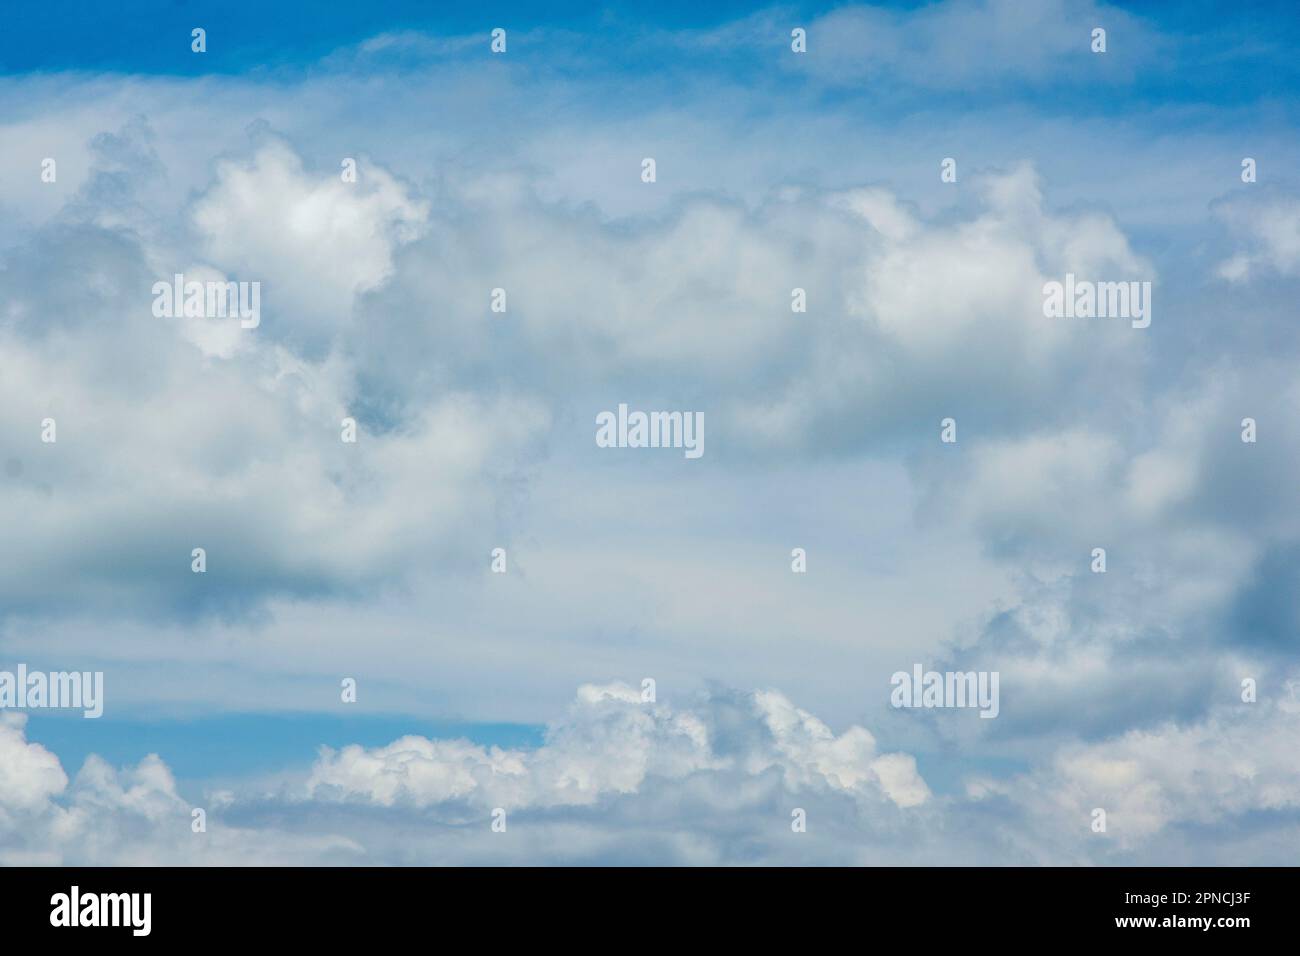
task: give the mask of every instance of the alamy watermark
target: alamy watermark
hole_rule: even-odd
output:
[[[948,672],[924,671],[923,665],[916,663],[911,673],[900,671],[893,674],[890,682],[893,687],[890,700],[894,708],[980,708],[980,718],[996,718],[1000,712],[999,695],[999,672]]]
[[[1065,282],[1049,281],[1043,285],[1043,315],[1050,318],[1129,318],[1133,328],[1142,329],[1149,327],[1151,320],[1151,281],[1096,282],[1077,279],[1073,273],[1066,273]]]
[[[617,413],[602,410],[596,417],[597,430],[595,438],[597,446],[603,448],[682,448],[687,459],[697,459],[704,454],[704,412],[657,411],[647,412],[628,410],[628,404],[619,404]]]
[[[260,323],[260,281],[186,281],[183,274],[174,274],[172,282],[158,281],[151,288],[154,298],[152,310],[155,317],[162,318],[192,317],[197,318],[215,318],[238,317],[242,328],[249,329],[256,328]]]
[[[141,937],[151,935],[151,893],[82,893],[78,885],[73,885],[68,893],[56,893],[51,898],[50,925],[56,927],[128,927],[134,936]]]
[[[103,714],[103,672],[56,672],[28,671],[26,664],[18,664],[16,671],[0,671],[0,709],[82,709],[84,718],[93,719]]]

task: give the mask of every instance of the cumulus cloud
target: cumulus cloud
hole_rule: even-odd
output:
[[[1025,810],[1043,836],[1042,845],[1087,855],[1083,845],[1093,834],[1090,828],[1095,808],[1106,812],[1107,853],[1139,851],[1165,830],[1215,825],[1227,830],[1254,815],[1275,815],[1280,821],[1296,819],[1300,802],[1300,704],[1283,681],[1269,681],[1257,703],[1246,703],[1228,693],[1206,718],[1186,723],[1166,722],[1149,729],[1130,731],[1095,744],[1063,746],[1044,767],[1026,776],[1000,783],[972,779],[969,792],[981,801],[997,791]]]
[[[27,743],[23,731],[26,720],[25,715],[5,713],[0,716],[0,779],[0,808],[6,811],[27,810],[40,806],[66,786],[67,779],[57,758],[42,746]]]
[[[23,736],[23,718],[6,717],[0,729],[0,750],[5,756],[0,823],[0,859],[56,863],[217,862],[248,854],[253,862],[400,862],[402,852],[393,839],[392,812],[438,822],[449,830],[422,847],[422,853],[461,854],[469,829],[489,835],[490,810],[501,805],[524,838],[506,852],[515,860],[528,860],[562,831],[579,858],[599,846],[637,854],[648,831],[671,843],[700,828],[704,846],[716,836],[716,861],[739,862],[740,843],[753,839],[781,854],[774,833],[789,832],[793,807],[828,806],[824,825],[851,826],[861,817],[883,833],[932,798],[910,755],[879,752],[870,733],[856,726],[839,735],[776,691],[742,694],[718,688],[688,707],[643,702],[639,689],[618,684],[582,686],[566,715],[550,726],[545,744],[533,750],[488,749],[465,741],[404,737],[385,747],[325,749],[303,783],[266,789],[256,784],[206,793],[194,804],[206,812],[207,830],[194,830],[192,811],[167,766],[155,755],[119,770],[93,754],[70,784],[56,757]],[[731,833],[709,834],[708,813],[731,814]],[[608,819],[610,813],[636,821],[628,834]]]
[[[0,858],[9,863],[391,863],[619,861],[646,863],[865,862],[1141,862],[1161,859],[1180,831],[1208,825],[1244,829],[1260,813],[1293,820],[1300,814],[1296,700],[1271,684],[1257,703],[1222,703],[1205,719],[1125,732],[1090,745],[1064,744],[1033,770],[1001,777],[967,773],[961,793],[935,797],[907,753],[881,753],[869,731],[855,725],[838,734],[776,690],[742,693],[717,687],[681,707],[643,701],[637,688],[617,684],[582,686],[566,714],[552,723],[541,747],[515,750],[410,735],[380,747],[324,748],[310,772],[295,780],[248,781],[184,798],[168,766],[152,754],[133,767],[114,768],[93,754],[71,783],[51,753],[24,738],[22,721],[9,716],[0,731],[6,802],[0,806]],[[1106,836],[1090,830],[1096,808],[1106,810]],[[492,812],[506,809],[506,832],[491,831]],[[205,809],[206,831],[192,827],[194,807]],[[805,811],[806,833],[792,829],[796,809]]]
[[[378,288],[392,274],[395,249],[419,236],[428,218],[429,203],[416,197],[382,166],[363,157],[350,157],[357,166],[355,181],[344,181],[342,168],[314,174],[305,171],[300,157],[282,141],[269,139],[248,160],[221,159],[217,164],[213,185],[193,205],[190,215],[199,237],[198,250],[213,263],[244,280],[259,280],[265,285],[268,320],[285,328],[287,336],[303,336],[348,320],[356,295]],[[184,271],[185,262],[175,262],[178,271]]]
[[[637,794],[649,779],[672,781],[698,774],[744,777],[778,771],[790,791],[826,790],[869,798],[884,796],[901,808],[924,804],[930,793],[909,755],[877,754],[874,737],[862,727],[852,727],[837,737],[826,725],[773,690],[740,697],[719,692],[694,708],[677,710],[664,704],[643,702],[641,692],[625,684],[583,685],[566,718],[550,727],[545,745],[531,752],[478,747],[465,741],[437,741],[408,736],[381,748],[350,747],[338,752],[325,751],[313,770],[307,787],[312,796],[341,799],[358,798],[387,807],[399,802],[424,807],[459,799],[478,807],[523,808],[594,804],[604,796]]]
[[[1133,357],[1125,331],[1046,322],[1039,306],[1043,278],[1070,269],[1151,273],[1110,219],[1096,213],[1060,216],[1046,210],[1037,178],[1028,166],[977,179],[984,209],[962,222],[925,222],[887,190],[791,191],[754,210],[713,198],[690,198],[657,222],[635,229],[539,199],[526,176],[449,175],[436,206],[375,163],[363,159],[357,184],[309,169],[287,144],[258,129],[247,157],[217,159],[213,180],[170,231],[129,226],[156,218],[122,200],[153,174],[149,127],[137,121],[101,149],[103,170],[125,169],[111,191],[97,172],[79,194],[77,215],[38,230],[8,255],[6,269],[17,278],[6,303],[4,409],[10,436],[30,435],[46,416],[62,420],[58,446],[6,439],[23,476],[7,503],[36,546],[10,578],[28,608],[42,603],[38,584],[69,564],[106,606],[158,606],[130,582],[139,568],[163,574],[196,546],[213,552],[208,576],[175,575],[172,608],[255,608],[264,596],[346,589],[398,571],[431,538],[450,544],[499,510],[508,479],[547,446],[552,420],[592,413],[574,399],[610,404],[610,388],[661,394],[664,368],[693,383],[664,398],[704,406],[730,435],[724,446],[763,456],[801,447],[844,455],[876,435],[919,435],[901,414],[910,407],[940,414],[936,385],[964,393],[967,414],[1021,418],[1067,377],[1085,386]],[[263,322],[253,330],[228,320],[153,317],[144,290],[176,271],[196,279],[263,281]],[[75,249],[79,271],[52,302],[46,273]],[[792,322],[789,298],[793,287],[812,289],[812,314]],[[337,440],[345,416],[359,419],[364,455]],[[487,296],[496,287],[509,294],[508,320],[490,318]],[[103,561],[110,547],[127,560]],[[508,340],[493,324],[509,321]]]
[[[5,358],[0,393],[4,459],[10,462],[3,506],[7,524],[25,547],[5,550],[3,588],[12,611],[64,603],[72,579],[77,600],[122,614],[252,609],[268,594],[309,594],[370,584],[453,542],[493,518],[509,475],[536,454],[549,413],[524,397],[443,390],[397,420],[369,416],[347,359],[333,347],[313,355],[295,330],[311,331],[327,300],[331,317],[348,316],[354,295],[385,281],[392,245],[420,214],[383,170],[371,165],[358,192],[314,181],[283,146],[271,145],[254,155],[255,174],[231,166],[196,207],[214,259],[237,269],[254,260],[296,276],[257,329],[244,329],[234,318],[160,318],[153,315],[151,286],[183,268],[191,280],[230,276],[175,258],[134,231],[81,219],[44,228],[10,253],[4,266],[11,277],[0,332]],[[71,257],[77,263],[52,301],[49,269]],[[211,555],[206,576],[189,574],[189,554],[199,546]],[[358,444],[342,443],[343,418],[358,419]],[[45,420],[54,420],[54,442],[41,441]],[[83,202],[96,209],[93,188]]]
[[[195,832],[193,806],[180,795],[173,773],[157,755],[148,755],[135,766],[115,768],[93,753],[70,782],[58,759],[45,748],[25,738],[25,717],[5,713],[0,718],[0,865],[169,865],[304,864],[355,860],[362,854],[361,846],[345,837],[330,834],[297,836],[269,830],[255,831],[228,826],[210,832]],[[213,810],[220,807],[219,793],[212,802]]]

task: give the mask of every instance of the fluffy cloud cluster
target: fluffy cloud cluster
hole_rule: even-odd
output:
[[[115,768],[99,757],[91,754],[71,782],[55,756],[42,746],[26,739],[24,715],[0,714],[0,859],[0,865],[168,865],[305,864],[354,861],[363,850],[355,841],[332,835],[297,835],[227,826],[196,833],[194,807],[179,794],[173,774],[161,759],[151,754],[132,767]],[[220,807],[224,795],[216,793],[206,805],[209,812]]]
[[[1127,859],[1175,859],[1186,863],[1198,857],[1195,848],[1171,849],[1192,834],[1218,833],[1201,848],[1203,859],[1213,843],[1239,841],[1231,856],[1261,859],[1251,831],[1272,829],[1281,840],[1300,831],[1300,700],[1285,687],[1273,686],[1270,700],[1248,703],[1228,697],[1204,719],[1183,724],[1168,722],[1087,745],[1066,745],[1034,772],[1004,781],[978,776],[967,782],[967,795],[976,803],[993,803],[1025,820],[1029,838],[1018,842],[1034,862],[1121,861]],[[1090,829],[1097,809],[1105,812],[1104,836]],[[1285,859],[1284,855],[1265,852],[1269,859]]]
[[[283,338],[301,340],[323,328],[327,332],[350,319],[355,296],[380,287],[392,274],[395,250],[419,236],[428,222],[429,202],[417,198],[380,165],[362,160],[354,182],[344,182],[342,168],[336,175],[309,175],[299,156],[281,141],[270,139],[245,161],[219,161],[212,187],[196,201],[190,213],[203,256],[229,273],[262,281],[267,291],[271,328],[284,328]]]
[[[1300,828],[1300,702],[1224,703],[1206,720],[1130,732],[1090,745],[1065,745],[1034,770],[1006,777],[972,774],[960,796],[933,796],[908,753],[880,753],[870,732],[856,725],[839,734],[776,691],[742,693],[716,688],[684,707],[644,702],[637,688],[614,684],[582,687],[567,714],[550,725],[544,745],[532,750],[506,750],[463,741],[405,737],[383,747],[325,750],[304,776],[182,796],[170,771],[156,755],[118,770],[93,755],[70,783],[54,755],[24,738],[22,718],[7,717],[1,726],[0,859],[7,863],[321,863],[582,862],[744,863],[765,862],[915,863],[968,862],[1034,863],[1137,862],[1166,858],[1187,833],[1208,826],[1240,831],[1271,815],[1280,830]],[[493,809],[507,810],[505,833],[491,831]],[[1106,810],[1106,835],[1091,830],[1097,808]],[[206,832],[194,832],[192,808],[204,808]],[[793,830],[794,809],[804,810],[807,832]]]
[[[253,154],[250,167],[226,164],[193,211],[200,235],[194,254],[159,245],[120,222],[104,224],[104,184],[92,179],[71,211],[9,252],[0,339],[5,357],[0,386],[5,521],[24,547],[4,550],[0,589],[11,612],[67,604],[69,597],[124,615],[249,610],[269,594],[308,594],[366,586],[430,554],[457,563],[462,549],[484,550],[476,529],[492,521],[512,473],[533,457],[547,422],[547,410],[519,396],[445,390],[392,419],[369,407],[337,342],[317,332],[350,317],[356,297],[386,280],[394,248],[409,239],[427,211],[380,169],[367,169],[367,185],[355,191],[303,173],[292,153],[274,141]],[[265,316],[259,329],[242,329],[236,319],[157,318],[149,289],[179,271],[189,279],[262,281]],[[198,546],[210,554],[206,577],[190,575],[188,555]],[[358,420],[358,444],[341,442],[344,418]],[[52,288],[51,263],[76,263]],[[42,442],[45,420],[54,421],[54,442]],[[131,186],[127,175],[110,197]]]
[[[901,808],[923,804],[930,794],[908,754],[877,754],[872,734],[857,726],[837,736],[823,723],[776,692],[761,692],[742,698],[722,695],[709,698],[702,709],[677,711],[664,704],[642,702],[642,692],[626,685],[582,686],[567,718],[551,727],[544,746],[528,752],[479,747],[466,742],[407,737],[371,751],[357,746],[324,754],[313,771],[308,787],[313,796],[358,797],[386,807],[400,802],[422,807],[458,799],[479,807],[540,807],[595,804],[604,795],[635,794],[649,779],[680,780],[697,773],[756,777],[775,769],[791,791],[828,790],[869,798],[883,795]],[[734,718],[740,726],[730,726],[724,718]]]
[[[578,845],[626,838],[605,818],[612,813],[664,834],[698,832],[703,845],[716,838],[722,859],[734,854],[736,833],[710,833],[709,814],[731,815],[726,829],[749,833],[761,846],[790,828],[792,809],[824,806],[840,828],[856,826],[859,818],[903,814],[923,806],[931,796],[910,755],[879,753],[871,734],[859,726],[838,734],[775,691],[741,694],[718,689],[686,708],[643,702],[640,691],[623,684],[581,687],[569,712],[549,728],[545,745],[530,751],[480,747],[465,741],[406,737],[383,747],[324,751],[301,785],[212,791],[193,803],[207,813],[207,832],[194,832],[192,810],[165,764],[152,754],[136,766],[116,770],[93,754],[71,783],[53,754],[24,738],[23,717],[8,716],[0,726],[0,795],[0,858],[8,862],[216,862],[250,852],[254,861],[397,862],[401,850],[371,830],[384,813],[401,812],[451,828],[442,840],[419,841],[420,853],[455,853],[462,838],[489,833],[489,810],[501,805],[524,840],[507,851],[517,858],[535,850],[541,833],[567,828],[579,835]],[[277,819],[272,833],[258,815],[269,813]]]
[[[332,171],[310,171],[287,144],[258,129],[246,158],[217,160],[212,184],[168,227],[130,198],[158,173],[148,128],[135,123],[98,147],[98,165],[67,211],[8,252],[1,404],[9,485],[4,505],[33,547],[4,579],[14,607],[40,608],[49,596],[41,582],[61,576],[84,581],[82,596],[129,614],[165,600],[136,585],[143,571],[172,578],[171,607],[249,608],[275,593],[300,596],[363,585],[434,556],[454,566],[485,549],[470,529],[492,522],[515,478],[552,439],[551,421],[582,419],[629,391],[705,409],[733,452],[770,456],[793,448],[849,454],[877,436],[922,446],[930,436],[915,424],[954,410],[1007,427],[1045,405],[1064,378],[1079,392],[1138,355],[1123,330],[1043,322],[1040,308],[1043,277],[1064,272],[1149,272],[1111,220],[1093,213],[1059,216],[1045,210],[1037,178],[1028,166],[983,179],[981,211],[958,222],[926,223],[887,190],[790,191],[752,212],[732,202],[696,197],[638,231],[538,199],[526,179],[450,176],[436,206],[375,163],[362,160],[357,184]],[[154,317],[146,289],[178,272],[195,279],[261,281],[264,318],[255,330],[229,320]],[[213,554],[208,577],[192,579],[183,558],[200,545]],[[361,449],[339,442],[340,421],[350,415],[361,423]],[[508,291],[508,319],[490,316],[487,298],[494,287]],[[78,265],[52,292],[49,267],[72,256]],[[808,290],[810,313],[791,316],[791,288]],[[57,420],[59,444],[41,445],[39,422]],[[663,371],[690,385],[665,393]]]

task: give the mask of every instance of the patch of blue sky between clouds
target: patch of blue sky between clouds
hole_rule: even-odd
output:
[[[190,719],[165,719],[127,716],[99,722],[63,714],[35,712],[27,724],[28,739],[51,750],[70,774],[80,768],[89,754],[96,754],[116,766],[135,765],[150,753],[159,755],[183,785],[202,785],[274,773],[308,770],[322,745],[337,749],[355,743],[374,748],[407,734],[419,734],[433,738],[464,739],[485,747],[534,748],[543,742],[544,727],[524,724],[489,724],[430,719],[416,715],[297,713],[218,714]]]

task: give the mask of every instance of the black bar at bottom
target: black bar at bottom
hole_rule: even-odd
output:
[[[807,934],[808,941],[840,933],[863,942],[900,933],[920,944],[1050,938],[1191,942],[1220,946],[1249,941],[1295,941],[1296,868],[955,868],[838,869],[556,869],[0,868],[0,908],[5,940],[75,941],[116,940],[131,945],[270,941],[368,944],[443,927],[489,943],[516,937],[540,946],[566,938],[602,946],[645,938],[677,946],[700,936],[765,941],[774,933]],[[454,946],[454,935],[435,942]]]

